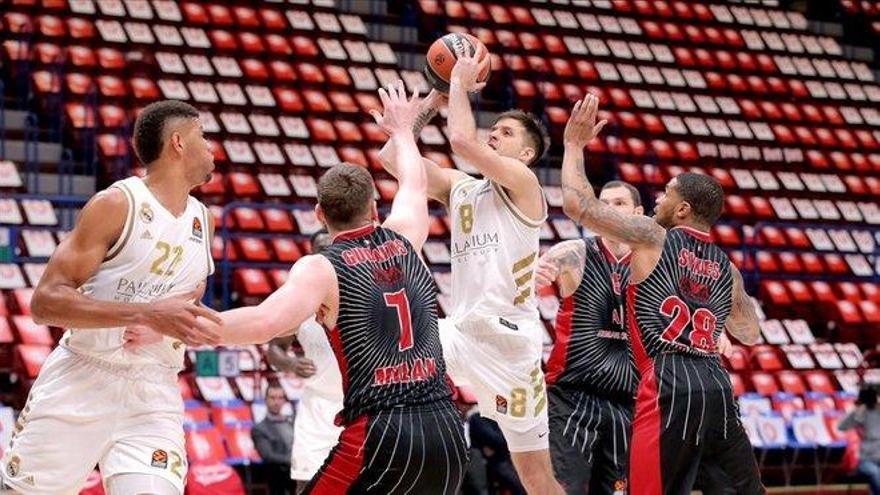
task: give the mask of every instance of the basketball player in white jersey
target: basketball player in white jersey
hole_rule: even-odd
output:
[[[270,344],[267,360],[279,370],[294,373],[306,380],[303,393],[296,405],[290,477],[296,484],[297,493],[305,487],[323,464],[338,441],[342,428],[334,424],[335,415],[343,409],[343,396],[342,381],[337,362],[323,327],[312,318],[300,325],[295,337],[288,336],[275,339]],[[333,241],[326,231],[321,231],[311,236],[311,254],[318,254]],[[304,356],[290,356],[287,351],[295,339],[300,342]]]
[[[495,120],[487,143],[479,142],[468,93],[480,91],[486,83],[476,83],[477,77],[488,65],[488,57],[480,63],[482,51],[470,56],[460,56],[451,74],[448,123],[452,150],[479,171],[485,179],[479,180],[458,170],[441,168],[429,160],[423,159],[428,178],[429,197],[448,205],[452,225],[452,311],[441,325],[441,334],[448,373],[455,382],[472,384],[484,417],[496,420],[505,436],[512,459],[523,484],[530,493],[543,495],[564,493],[552,472],[549,450],[547,404],[541,361],[544,329],[537,308],[533,275],[538,259],[540,229],[547,216],[547,207],[538,178],[530,168],[544,153],[548,145],[545,128],[534,117],[517,110],[505,112]],[[435,94],[427,98],[418,124],[424,125],[436,112],[443,99]],[[393,145],[389,142],[380,155],[387,170],[395,175]]]
[[[2,479],[7,487],[26,494],[76,494],[96,464],[100,467],[109,495],[143,494],[181,495],[187,470],[182,422],[183,406],[177,383],[177,372],[183,367],[185,344],[218,344],[220,336],[206,324],[221,321],[214,312],[195,304],[213,267],[211,252],[212,217],[201,203],[189,195],[191,189],[203,183],[214,167],[212,154],[203,135],[197,110],[185,103],[165,100],[145,107],[134,125],[134,149],[147,168],[147,177],[123,179],[93,197],[83,209],[72,234],[55,250],[33,296],[31,309],[35,322],[68,328],[59,345],[46,360],[17,422],[11,443],[2,460]],[[164,335],[150,345],[125,346],[125,327],[135,325],[148,327]]]

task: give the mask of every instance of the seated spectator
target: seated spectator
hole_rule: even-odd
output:
[[[861,439],[857,472],[867,477],[872,495],[880,495],[880,411],[876,410],[877,394],[874,389],[864,388],[859,392],[856,409],[850,412],[838,425],[838,429],[844,431],[855,428]]]
[[[289,478],[291,453],[293,439],[294,425],[293,417],[282,414],[282,409],[287,399],[282,388],[276,384],[268,386],[265,399],[268,412],[266,418],[254,426],[251,433],[255,447],[268,468],[268,480],[270,487],[270,494],[275,495],[289,494],[290,482]]]

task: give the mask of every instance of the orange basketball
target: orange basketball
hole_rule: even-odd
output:
[[[474,36],[464,33],[450,33],[438,39],[430,46],[426,58],[426,66],[424,72],[430,84],[436,89],[445,93],[449,92],[449,87],[451,72],[458,57],[465,54],[472,55],[482,46],[486,57],[490,56],[484,44]],[[492,67],[487,67],[483,74],[480,74],[478,81],[485,82],[488,78]]]

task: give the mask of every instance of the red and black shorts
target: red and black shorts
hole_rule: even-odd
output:
[[[395,494],[400,493],[450,495],[458,493],[468,462],[468,453],[460,414],[449,400],[426,405],[395,407],[375,414],[362,416],[348,425],[340,435],[339,440],[322,467],[302,493],[321,495],[356,494]]]
[[[633,424],[630,458],[629,493],[641,495],[678,495],[691,492],[700,464],[708,460],[725,474],[736,493],[748,495],[765,493],[750,441],[739,417],[738,406],[733,395],[729,377],[717,358],[702,358],[670,353],[661,355],[639,367],[641,375]]]

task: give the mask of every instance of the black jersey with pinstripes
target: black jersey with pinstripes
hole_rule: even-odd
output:
[[[639,342],[634,345],[636,361],[641,365],[643,360],[667,353],[677,353],[700,357],[717,357],[717,340],[720,336],[731,310],[733,285],[729,257],[712,242],[708,234],[688,227],[676,227],[668,231],[658,264],[645,280],[629,286],[629,309],[637,327],[630,332],[638,332]]]
[[[626,289],[630,275],[629,254],[617,259],[600,237],[594,237],[582,240],[585,244],[585,259],[582,280],[573,294],[563,300],[556,321],[556,341],[548,363],[547,382],[588,391],[610,398],[632,398],[635,388],[634,382],[635,370],[629,344],[624,313]]]
[[[328,334],[341,371],[345,397],[341,421],[347,423],[364,414],[372,414],[395,406],[424,404],[451,397],[451,392],[444,379],[445,371],[436,317],[436,287],[430,272],[407,239],[391,230],[380,227],[369,226],[340,234],[322,254],[332,263],[338,279],[339,307],[336,327]]]

